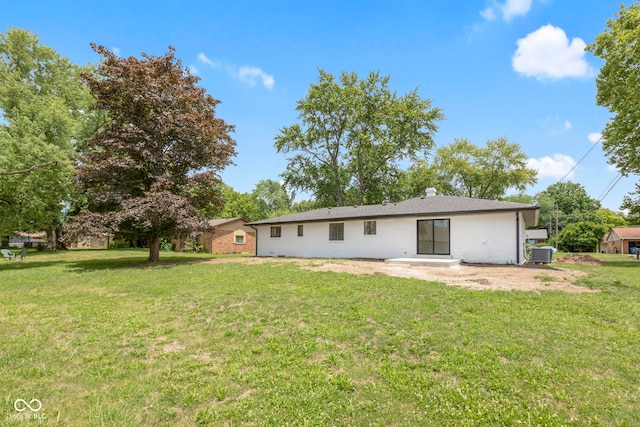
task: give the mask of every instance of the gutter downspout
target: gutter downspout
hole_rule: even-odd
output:
[[[520,256],[520,211],[516,211],[516,252],[517,250],[516,259],[517,265],[521,265]]]
[[[251,228],[255,230],[255,254],[254,256],[258,257],[258,230],[252,225],[250,225]]]

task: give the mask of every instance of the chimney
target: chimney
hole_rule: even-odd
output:
[[[426,189],[426,197],[432,197],[436,195],[436,189],[432,187],[430,187]]]

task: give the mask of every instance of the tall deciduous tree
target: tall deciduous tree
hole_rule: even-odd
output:
[[[82,69],[49,47],[42,45],[34,33],[21,29],[9,29],[6,34],[0,34],[0,174],[0,232],[5,235],[17,231],[47,231],[49,248],[55,249],[62,246],[58,239],[65,204],[69,201],[73,189],[72,180],[74,173],[75,148],[81,145],[88,125],[92,120],[87,110],[93,101],[80,76]]]
[[[292,203],[292,197],[288,194],[284,185],[274,180],[268,179],[258,181],[252,193],[252,195],[255,200],[256,205],[260,219],[284,215],[291,213]]]
[[[274,140],[277,152],[293,154],[288,160],[288,166],[283,175],[287,186],[312,193],[320,205],[343,205],[381,202],[387,190],[397,181],[400,161],[424,153],[433,146],[433,135],[437,129],[436,122],[443,118],[440,109],[431,107],[431,101],[421,98],[415,89],[400,97],[388,87],[389,78],[373,72],[365,79],[359,79],[356,73],[342,73],[337,81],[330,73],[320,70],[319,82],[312,84],[305,98],[298,101],[297,109],[300,123],[283,128]]]
[[[600,207],[600,202],[590,197],[584,188],[580,184],[569,182],[560,182],[551,185],[536,195],[537,203],[540,209],[539,225],[547,227],[550,234],[563,230],[569,224],[581,222],[591,222],[600,223],[597,212]],[[556,222],[559,224],[556,230]]]
[[[94,108],[108,113],[109,120],[87,143],[87,153],[79,170],[78,176],[89,197],[89,209],[75,217],[74,232],[111,232],[128,239],[146,239],[150,250],[148,262],[159,261],[159,241],[161,237],[200,231],[206,227],[205,216],[211,216],[221,209],[221,205],[210,202],[217,199],[219,182],[218,173],[231,163],[231,157],[235,155],[235,143],[230,135],[234,128],[215,116],[215,109],[219,102],[195,84],[200,80],[188,71],[175,56],[172,46],[163,56],[142,54],[142,58],[120,58],[104,47],[92,44],[93,49],[104,58],[94,73],[83,76],[96,101]]]
[[[425,159],[416,159],[406,170],[402,171],[398,183],[390,192],[389,197],[389,201],[398,201],[420,196],[425,195],[426,188],[439,188],[439,178],[435,168]]]
[[[615,227],[627,227],[627,221],[623,215],[614,212],[610,210],[605,208],[601,208],[596,211],[596,214],[602,224],[606,226],[608,231]]]
[[[526,166],[527,157],[518,144],[508,142],[504,137],[487,141],[485,148],[477,146],[466,139],[457,139],[452,144],[438,148],[434,160],[434,166],[438,176],[439,188],[444,194],[485,199],[497,199],[504,196],[507,190],[512,189],[523,191],[529,186],[537,183],[537,171]]]
[[[627,215],[627,219],[628,225],[640,226],[640,183],[636,183],[635,187],[635,191],[624,197],[621,209],[625,209],[628,211]]]
[[[587,46],[587,49],[606,61],[596,80],[597,88],[597,104],[608,108],[614,115],[603,131],[603,147],[608,158],[623,174],[640,173],[640,93],[640,3],[636,2],[626,8],[623,6],[616,16],[607,22],[607,29],[597,36],[595,42]]]
[[[258,211],[254,197],[250,194],[246,193],[240,193],[236,191],[230,186],[222,184],[220,188],[221,196],[224,202],[224,209],[218,216],[221,218],[233,218],[240,217],[252,221],[263,219]]]

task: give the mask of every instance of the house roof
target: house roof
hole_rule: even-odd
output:
[[[236,217],[232,218],[214,219],[209,221],[209,225],[212,227],[215,227],[229,223],[231,223],[239,220],[244,222],[245,223],[249,221],[244,218],[239,217]]]
[[[545,229],[531,229],[529,230],[525,230],[525,238],[528,239],[534,239],[539,240],[541,239],[546,240],[548,237],[547,230]]]
[[[22,232],[18,232],[17,235],[21,237],[39,238],[43,238],[46,236],[46,232],[38,232],[30,233]]]
[[[626,227],[624,228],[612,228],[611,233],[615,233],[616,236],[621,240],[636,239],[640,240],[640,227]]]
[[[538,206],[513,202],[509,202],[440,195],[428,197],[417,197],[402,202],[371,205],[325,208],[247,223],[247,225],[260,225],[344,220],[353,219],[367,219],[391,217],[424,216],[461,214],[471,214],[495,212],[522,211],[524,215],[526,226],[537,226],[539,210]]]

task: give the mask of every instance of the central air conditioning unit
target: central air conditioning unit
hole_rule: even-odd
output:
[[[552,259],[552,255],[553,249],[549,248],[537,248],[535,247],[531,249],[530,257],[530,261],[534,263],[551,263]]]

